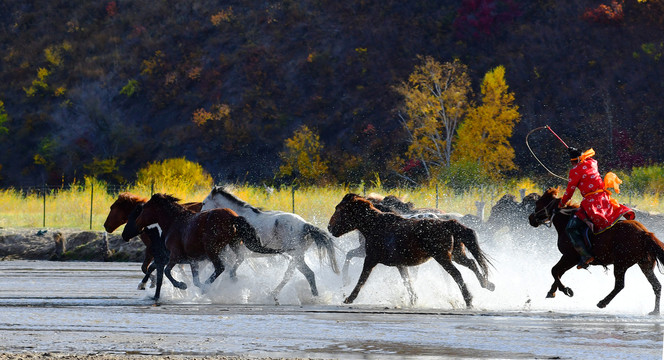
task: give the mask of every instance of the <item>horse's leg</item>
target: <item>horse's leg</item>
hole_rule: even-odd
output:
[[[661,285],[656,276],[653,269],[654,268],[654,264],[648,261],[640,262],[639,265],[642,271],[651,285],[655,294],[655,306],[653,311],[648,314],[650,315],[659,315],[660,309]]]
[[[152,253],[151,246],[146,246],[144,255],[144,259],[141,268],[142,272],[146,275],[143,280],[141,284],[139,284],[139,289],[144,290],[148,279],[152,280],[151,281],[151,288],[155,286],[155,280],[153,276],[151,276],[152,272],[154,271],[154,267],[151,268],[154,259]]]
[[[233,252],[235,256],[235,262],[230,270],[230,277],[233,281],[237,281],[237,270],[245,258],[245,254],[242,248],[242,243],[238,241],[230,244],[230,248]]]
[[[605,308],[612,300],[624,287],[624,280],[627,267],[623,265],[614,264],[614,272],[615,282],[614,289],[602,300],[596,305],[600,308]]]
[[[170,280],[174,287],[183,290],[187,289],[187,285],[174,279],[171,273],[172,268],[177,264],[177,262],[171,259],[164,269],[164,273],[169,280]]]
[[[308,282],[311,290],[312,296],[318,296],[318,292],[316,284],[315,275],[314,273],[304,260],[304,257],[299,257],[292,260],[297,262],[297,269],[304,275]]]
[[[216,279],[216,278],[222,274],[225,269],[224,265],[220,258],[218,253],[212,253],[214,254],[209,254],[209,258],[212,262],[215,270],[214,271],[207,280],[206,279],[205,285],[209,285],[213,283]]]
[[[407,267],[403,266],[397,266],[397,270],[398,269],[403,281],[409,295],[410,301],[411,306],[414,306],[417,300],[417,296],[414,291]]]
[[[152,272],[156,269],[155,263],[151,263],[146,270],[143,278],[139,284],[138,286],[138,290],[145,290],[146,288],[146,284],[147,282],[151,277]],[[151,287],[154,287],[154,282],[153,282]]]
[[[479,281],[482,287],[491,291],[495,291],[495,285],[489,281],[487,276],[483,275],[479,270],[475,261],[469,258],[463,253],[455,250],[453,254],[453,260],[459,264],[468,268],[475,274]]]
[[[467,308],[472,308],[472,296],[468,290],[458,269],[457,269],[449,258],[443,255],[437,255],[433,257],[452,277],[459,287],[462,293],[464,299],[466,303]]]
[[[551,271],[554,281],[551,287],[549,292],[547,294],[546,298],[554,298],[557,290],[562,291],[566,296],[572,297],[573,293],[572,289],[564,286],[560,280],[563,274],[577,264],[578,260],[575,256],[567,256],[563,255],[559,261],[552,267]]]
[[[278,296],[280,292],[292,276],[296,267],[297,257],[300,257],[298,256],[292,258],[289,262],[287,269],[282,280],[278,286],[272,291],[272,295],[275,302],[278,306]]]
[[[154,298],[155,303],[159,300],[161,287],[162,287],[164,271],[164,265],[165,264],[161,263],[156,266],[157,273],[156,288]]]
[[[366,256],[364,261],[363,268],[357,283],[355,287],[350,294],[344,301],[345,304],[351,304],[355,300],[358,295],[360,290],[367,280],[373,268],[377,265],[376,261]]]
[[[202,285],[199,279],[199,265],[197,261],[191,261],[190,264],[190,270],[191,268],[193,282],[196,287],[200,288],[203,286]]]
[[[350,282],[349,275],[349,267],[351,260],[355,257],[361,257],[365,256],[365,251],[364,244],[361,243],[360,246],[349,251],[346,255],[345,261],[342,270],[342,276],[344,285],[346,285]]]

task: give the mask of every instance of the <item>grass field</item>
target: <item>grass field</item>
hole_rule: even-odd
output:
[[[412,202],[418,207],[438,208],[446,211],[467,214],[477,214],[476,202],[485,202],[484,216],[488,217],[492,206],[505,194],[511,194],[520,199],[519,190],[524,188],[527,193],[541,193],[541,189],[529,181],[521,181],[509,186],[473,189],[462,194],[456,194],[451,190],[442,186],[431,186],[403,189],[383,189],[380,185],[357,188],[335,187],[312,187],[296,189],[285,187],[274,189],[248,185],[232,185],[231,189],[234,194],[254,206],[271,210],[293,211],[318,226],[326,226],[337,204],[346,193],[351,192],[368,195],[372,193],[384,195],[393,194]],[[9,228],[35,227],[103,230],[103,225],[111,205],[116,199],[118,193],[108,189],[105,184],[88,179],[82,184],[76,184],[66,189],[51,189],[44,192],[26,192],[15,189],[0,190],[0,227]],[[159,192],[171,194],[179,198],[184,202],[193,201],[202,201],[211,189],[150,188],[143,186],[133,186],[122,190],[146,197]],[[629,204],[645,211],[661,213],[663,208],[660,194],[648,195],[631,195],[624,192],[616,196],[619,202]]]

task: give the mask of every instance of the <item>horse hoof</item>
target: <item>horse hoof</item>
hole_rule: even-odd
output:
[[[607,305],[608,304],[603,301],[600,301],[597,305],[598,308],[605,308]]]
[[[553,293],[548,293],[546,297],[547,298],[555,298],[555,292]]]
[[[187,289],[187,285],[184,283],[178,283],[177,282],[176,287],[181,290],[185,290]]]
[[[351,304],[353,303],[353,299],[347,298],[342,302],[345,304]]]
[[[146,289],[145,284],[146,283],[139,283],[138,288],[136,289],[140,290],[144,290]]]
[[[564,290],[563,288],[563,293],[569,297],[573,297],[574,294],[571,288],[565,288]]]
[[[489,282],[487,282],[487,284],[486,289],[490,291],[494,291],[495,289],[495,285],[493,283]]]
[[[660,311],[658,310],[654,310],[647,315],[649,315],[653,316],[658,315],[660,315]]]

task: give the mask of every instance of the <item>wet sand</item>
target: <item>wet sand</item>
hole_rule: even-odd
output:
[[[295,358],[249,357],[227,356],[184,356],[180,355],[166,356],[147,355],[107,354],[70,354],[48,353],[31,353],[0,353],[0,360],[28,360],[32,359],[69,360],[140,360],[144,359],[159,360],[248,360],[246,359],[257,360],[300,359],[304,360],[304,358]]]

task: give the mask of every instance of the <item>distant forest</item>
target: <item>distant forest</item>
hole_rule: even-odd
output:
[[[402,181],[397,167],[385,165],[406,153],[409,140],[398,114],[404,100],[394,88],[406,80],[418,63],[418,56],[430,56],[442,63],[457,59],[468,67],[474,93],[479,97],[483,74],[501,64],[521,117],[510,140],[517,168],[506,176],[541,176],[544,172],[529,153],[524,140],[529,130],[548,124],[571,146],[596,149],[602,172],[664,162],[664,0],[457,0],[453,1],[289,0],[262,1],[130,0],[98,1],[35,0],[0,2],[0,186],[68,183],[88,175],[113,183],[133,182],[139,169],[152,162],[180,156],[200,164],[219,182],[273,183],[289,179],[276,179],[285,142],[303,124],[320,136],[322,158],[328,162],[328,183],[358,183],[379,178],[388,186]],[[552,136],[539,132],[529,138],[538,156],[557,171],[566,172],[565,150]]]

